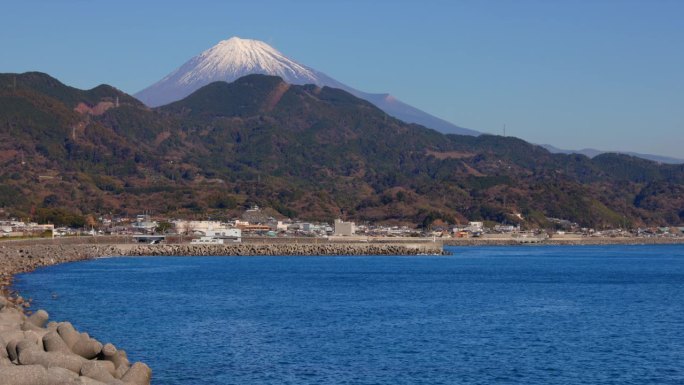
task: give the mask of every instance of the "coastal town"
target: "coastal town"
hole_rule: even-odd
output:
[[[209,219],[181,219],[149,214],[141,214],[134,217],[114,216],[99,216],[82,227],[57,226],[49,223],[37,223],[14,218],[0,219],[0,239],[16,239],[113,236],[127,237],[140,243],[158,243],[162,242],[215,244],[238,243],[245,239],[291,239],[306,238],[354,241],[366,241],[372,239],[432,238],[443,241],[478,240],[483,242],[510,239],[514,239],[522,243],[534,243],[548,240],[614,238],[649,239],[684,239],[684,227],[670,226],[638,228],[612,228],[598,229],[583,227],[570,221],[554,218],[548,218],[554,229],[526,229],[516,225],[477,221],[460,224],[437,223],[427,228],[418,226],[359,223],[337,219],[331,223],[322,221],[305,221],[293,219],[278,219],[254,204],[239,217],[228,220]]]

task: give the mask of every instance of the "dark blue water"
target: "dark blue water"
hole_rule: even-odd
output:
[[[684,384],[684,246],[612,246],[608,247],[555,247],[455,248],[451,257],[203,257],[169,258],[154,257],[106,259],[49,267],[21,277],[17,286],[24,295],[35,298],[35,306],[48,309],[53,319],[67,319],[97,338],[127,350],[132,359],[144,361],[153,368],[155,385],[264,384]]]

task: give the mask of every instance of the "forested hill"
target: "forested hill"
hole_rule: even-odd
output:
[[[0,74],[0,205],[7,212],[28,215],[103,213],[136,213],[145,210],[172,215],[197,217],[233,215],[252,203],[274,208],[284,216],[326,220],[341,216],[351,219],[426,224],[438,219],[451,223],[468,220],[487,220],[528,225],[547,225],[547,217],[566,219],[590,226],[684,224],[684,166],[660,164],[624,155],[604,154],[591,159],[582,155],[555,154],[515,138],[484,135],[478,137],[449,135],[396,120],[369,103],[338,89],[290,85],[275,76],[251,75],[230,83],[218,82],[207,85],[180,101],[152,110],[117,89],[104,85],[85,91],[71,88],[43,73]]]

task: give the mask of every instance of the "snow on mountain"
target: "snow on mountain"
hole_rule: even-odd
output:
[[[207,84],[217,81],[231,82],[248,74],[262,74],[278,76],[288,83],[297,85],[312,84],[342,89],[370,102],[390,115],[410,123],[417,123],[442,132],[469,135],[479,135],[479,132],[460,127],[408,105],[387,94],[371,94],[359,91],[343,84],[325,74],[290,59],[266,43],[256,40],[233,37],[219,43],[190,60],[158,82],[134,95],[147,105],[153,107],[164,105],[181,99]]]

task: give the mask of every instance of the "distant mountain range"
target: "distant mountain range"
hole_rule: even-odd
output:
[[[549,216],[599,228],[632,225],[680,225],[684,223],[684,165],[668,165],[619,154],[602,154],[591,159],[583,155],[552,154],[543,148],[513,137],[447,135],[393,118],[370,103],[340,89],[311,85],[292,85],[275,76],[249,75],[232,83],[212,82],[178,101],[152,109],[113,87],[104,85],[85,91],[72,88],[43,73],[0,74],[0,208],[13,215],[63,223],[84,213],[110,213],[133,214],[148,210],[173,216],[226,218],[253,204],[275,209],[280,215],[310,220],[342,217],[358,221],[423,224],[479,220],[555,227]]]
[[[278,76],[288,83],[296,85],[312,84],[345,90],[355,96],[370,102],[388,114],[409,123],[415,123],[448,134],[471,135],[475,136],[483,134],[475,130],[464,128],[434,116],[404,103],[388,94],[372,94],[357,90],[342,83],[319,71],[290,59],[277,50],[262,41],[233,37],[221,42],[189,60],[180,67],[156,83],[135,94],[137,98],[150,107],[157,107],[177,101],[208,84],[217,81],[232,82],[246,75],[259,74]],[[617,152],[663,163],[684,163],[684,160],[662,156],[629,152]],[[592,157],[607,152],[593,149],[573,150],[565,150],[549,145],[541,145],[554,153],[576,153]]]
[[[615,151],[605,151],[588,148],[577,150],[567,150],[558,148],[548,144],[545,144],[540,146],[542,146],[552,153],[573,154],[581,154],[590,158],[607,153],[618,153],[637,157],[661,163],[672,164],[684,164],[684,159],[682,159],[664,156],[631,152]]]
[[[388,114],[409,123],[416,123],[446,133],[469,135],[477,135],[482,134],[476,131],[457,126],[404,103],[388,94],[373,94],[360,91],[346,85],[321,72],[292,60],[262,41],[234,37],[221,42],[191,59],[173,72],[154,84],[135,94],[135,97],[151,107],[158,107],[182,99],[203,86],[216,81],[232,82],[246,75],[259,74],[278,76],[288,83],[295,85],[311,84],[341,89],[370,102]]]

